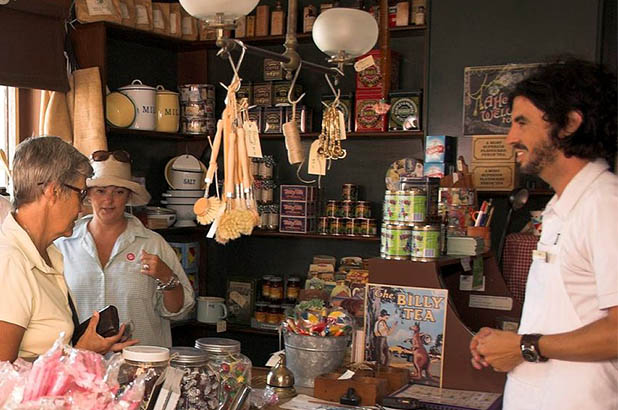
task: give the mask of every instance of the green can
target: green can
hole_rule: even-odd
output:
[[[408,223],[412,224],[425,222],[426,218],[426,207],[427,197],[424,190],[417,188],[413,188],[405,191],[397,191],[397,195],[399,208],[399,215],[398,220],[404,223]]]
[[[417,261],[432,261],[439,257],[441,253],[441,243],[440,239],[441,235],[441,230],[440,225],[435,224],[419,224],[412,227],[412,248],[411,259]]]
[[[381,240],[381,257],[385,259],[392,259],[403,260],[410,259],[411,251],[411,240],[412,228],[404,225],[384,224],[382,229]]]
[[[387,222],[392,221],[397,221],[398,219],[399,212],[397,198],[398,200],[396,191],[388,191],[388,189],[385,193],[383,208],[383,221]]]

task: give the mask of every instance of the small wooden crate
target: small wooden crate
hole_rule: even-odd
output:
[[[337,380],[342,375],[339,373],[330,373],[315,378],[314,385],[314,397],[321,399],[336,402],[338,403],[341,397],[346,394],[349,388],[354,388],[357,394],[361,399],[360,406],[366,406],[374,405],[382,400],[383,397],[387,395],[388,388],[386,379],[360,376],[355,375],[351,379],[343,380]]]
[[[382,368],[376,371],[368,370],[363,370],[356,372],[356,376],[373,377],[387,380],[387,394],[390,394],[405,385],[409,384],[410,379],[409,376],[409,370],[407,369],[392,367],[388,367],[386,368]]]

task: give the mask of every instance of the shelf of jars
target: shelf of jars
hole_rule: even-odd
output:
[[[315,239],[338,240],[358,241],[371,242],[379,242],[380,238],[376,236],[374,237],[355,236],[339,235],[326,235],[314,233],[286,233],[275,231],[258,229],[254,229],[252,236],[270,237],[287,238],[306,238]]]
[[[399,139],[420,138],[424,138],[423,131],[388,131],[384,132],[350,132],[346,134],[348,139],[376,139],[374,138],[387,139],[392,138]],[[264,140],[267,139],[283,139],[284,137],[282,133],[260,133],[260,138]],[[317,138],[320,133],[316,132],[312,132],[308,133],[301,133],[301,138]]]
[[[201,141],[209,139],[207,134],[186,134],[162,132],[133,129],[125,128],[107,127],[107,135],[110,137],[133,137],[153,139],[179,141]]]

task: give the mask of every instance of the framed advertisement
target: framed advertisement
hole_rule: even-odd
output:
[[[508,133],[511,122],[511,112],[508,102],[509,93],[516,84],[532,73],[540,64],[508,64],[506,65],[465,67],[464,74],[463,135],[503,135]]]
[[[410,379],[415,383],[438,387],[442,386],[443,355],[445,339],[446,318],[448,302],[448,291],[444,289],[425,288],[387,285],[368,283],[366,289],[365,318],[365,360],[383,365],[407,369],[410,373]]]
[[[231,323],[250,324],[254,309],[256,289],[256,279],[241,277],[233,277],[228,279],[227,283],[226,298],[226,305],[228,309],[228,314],[227,321]]]

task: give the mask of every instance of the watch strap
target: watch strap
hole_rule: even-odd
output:
[[[521,338],[520,344],[522,351],[525,349],[529,350],[533,350],[536,354],[538,358],[537,359],[538,362],[544,362],[548,361],[548,358],[542,355],[539,346],[539,340],[542,335],[540,334],[524,334]]]

